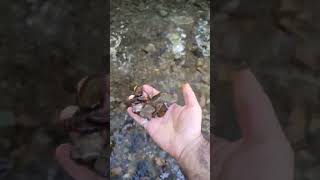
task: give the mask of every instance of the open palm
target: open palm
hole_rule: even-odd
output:
[[[235,107],[238,117],[238,123],[240,127],[242,135],[242,139],[235,142],[231,142],[217,137],[213,138],[213,179],[226,180],[267,180],[271,179],[276,180],[289,180],[293,179],[293,153],[288,141],[281,128],[270,101],[253,75],[249,70],[247,70],[236,73],[233,80]]]
[[[145,119],[136,114],[132,112],[132,108],[130,107],[128,108],[128,112],[130,116],[136,120],[139,124],[143,125],[155,142],[164,150],[169,153],[172,157],[178,158],[181,153],[186,146],[196,139],[202,136],[201,133],[201,129],[202,113],[201,108],[193,91],[189,84],[185,84],[182,88],[182,92],[184,97],[185,106],[181,106],[176,104],[172,104],[169,108],[165,115],[161,117],[152,118],[149,122],[144,124]],[[160,92],[149,85],[143,85],[143,91],[145,96],[147,95],[152,96],[156,95]]]

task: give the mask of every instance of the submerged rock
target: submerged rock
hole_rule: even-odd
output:
[[[100,157],[103,157],[103,153],[105,150],[105,142],[103,138],[101,137],[100,133],[92,133],[94,134],[90,134],[82,136],[74,142],[74,147],[71,153],[71,156],[73,159],[88,162],[97,159]]]
[[[93,108],[97,106],[102,105],[104,102],[106,97],[107,87],[107,79],[106,75],[94,75],[96,76],[91,76],[85,79],[82,85],[79,89],[77,101],[78,101],[78,105],[83,108]]]
[[[198,48],[201,50],[203,56],[210,56],[210,27],[208,21],[207,21],[200,19],[198,26],[196,30],[196,36],[195,36]]]
[[[170,43],[169,47],[174,55],[176,59],[180,58],[185,55],[185,42],[186,34],[185,34],[183,29],[179,28],[177,28],[175,32],[172,32],[167,35],[167,37],[169,40],[171,44]]]
[[[6,111],[0,111],[0,128],[3,127],[9,127],[14,125],[15,123],[15,117],[13,113],[14,112]]]
[[[192,24],[194,21],[192,17],[184,16],[175,16],[171,18],[171,22],[172,20],[175,24],[180,25]]]
[[[159,12],[160,16],[164,17],[168,16],[169,13],[167,13],[169,12],[163,9],[160,9]]]

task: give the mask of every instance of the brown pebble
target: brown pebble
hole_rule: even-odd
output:
[[[115,167],[117,168],[112,168],[111,171],[111,175],[113,176],[120,175],[122,172],[122,168],[120,167]]]
[[[159,157],[155,157],[154,161],[155,159],[155,163],[157,166],[161,166],[165,165],[165,160]]]

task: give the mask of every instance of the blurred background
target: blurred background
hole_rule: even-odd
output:
[[[111,85],[111,103],[110,136],[112,151],[110,160],[111,172],[111,179],[185,179],[175,160],[155,145],[142,127],[134,122],[127,114],[125,102],[127,97],[132,93],[135,85],[149,84],[163,92],[177,94],[180,99],[179,103],[183,106],[183,100],[180,93],[180,85],[188,80],[196,94],[203,109],[203,120],[202,129],[205,135],[209,140],[210,126],[210,26],[209,0],[177,0],[169,1],[139,0],[135,1],[125,0],[111,1],[110,53],[111,63],[110,77]]]
[[[310,0],[253,1],[245,0],[215,0],[210,13],[214,13],[212,33],[216,39],[212,43],[217,55],[225,55],[214,62],[214,69],[210,69],[210,37],[210,19],[209,0],[183,0],[163,1],[139,0],[135,1],[118,0],[111,2],[110,36],[111,94],[111,115],[110,128],[112,153],[110,160],[112,179],[185,179],[175,161],[157,147],[141,127],[137,125],[126,114],[124,101],[135,85],[149,83],[161,91],[175,93],[180,97],[179,86],[186,81],[190,82],[195,91],[203,109],[203,123],[202,130],[208,139],[210,131],[217,135],[233,140],[241,138],[233,111],[230,78],[230,67],[224,63],[229,58],[240,57],[246,60],[267,92],[271,99],[281,124],[295,151],[295,178],[299,180],[319,180],[320,164],[320,103],[319,90],[320,84],[319,47],[319,2]],[[75,104],[75,88],[78,81],[87,74],[106,71],[108,62],[105,54],[106,32],[106,1],[44,0],[25,0],[17,1],[1,0],[0,6],[0,105],[0,179],[17,180],[70,179],[57,164],[53,156],[55,147],[61,143],[69,141],[67,134],[53,125],[64,106]],[[210,101],[210,71],[213,71],[215,80],[211,87],[215,91]]]
[[[320,96],[320,72],[319,47],[320,29],[319,25],[320,15],[318,10],[320,6],[320,1],[307,0],[303,1],[295,0],[268,1],[264,0],[253,1],[245,0],[215,0],[213,6],[214,17],[211,22],[214,28],[212,33],[215,38],[212,42],[214,51],[214,75],[215,83],[211,85],[214,92],[212,101],[214,105],[213,133],[231,140],[239,139],[240,135],[233,109],[233,105],[230,72],[230,65],[237,62],[232,60],[243,60],[247,62],[271,99],[283,129],[295,151],[295,180],[314,180],[320,178]]]
[[[56,127],[54,123],[58,118],[59,113],[66,105],[75,104],[75,89],[77,81],[87,74],[106,71],[108,62],[106,58],[104,45],[106,41],[105,37],[107,25],[105,24],[106,4],[104,0],[91,1],[57,0],[53,1],[45,0],[23,0],[19,1],[1,0],[0,5],[0,133],[0,179],[13,180],[54,180],[71,179],[60,168],[54,159],[54,149],[59,144],[69,141],[66,133]]]

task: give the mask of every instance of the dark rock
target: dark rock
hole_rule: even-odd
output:
[[[15,117],[13,113],[14,112],[8,111],[0,111],[0,127],[7,127],[14,126],[15,124]]]
[[[148,161],[139,161],[137,164],[137,168],[135,173],[133,177],[134,180],[138,180],[145,177],[154,177],[155,175],[155,174],[152,164]]]
[[[0,179],[3,179],[7,177],[10,171],[11,169],[12,171],[13,165],[14,164],[7,159],[5,159],[1,158],[0,161]]]

